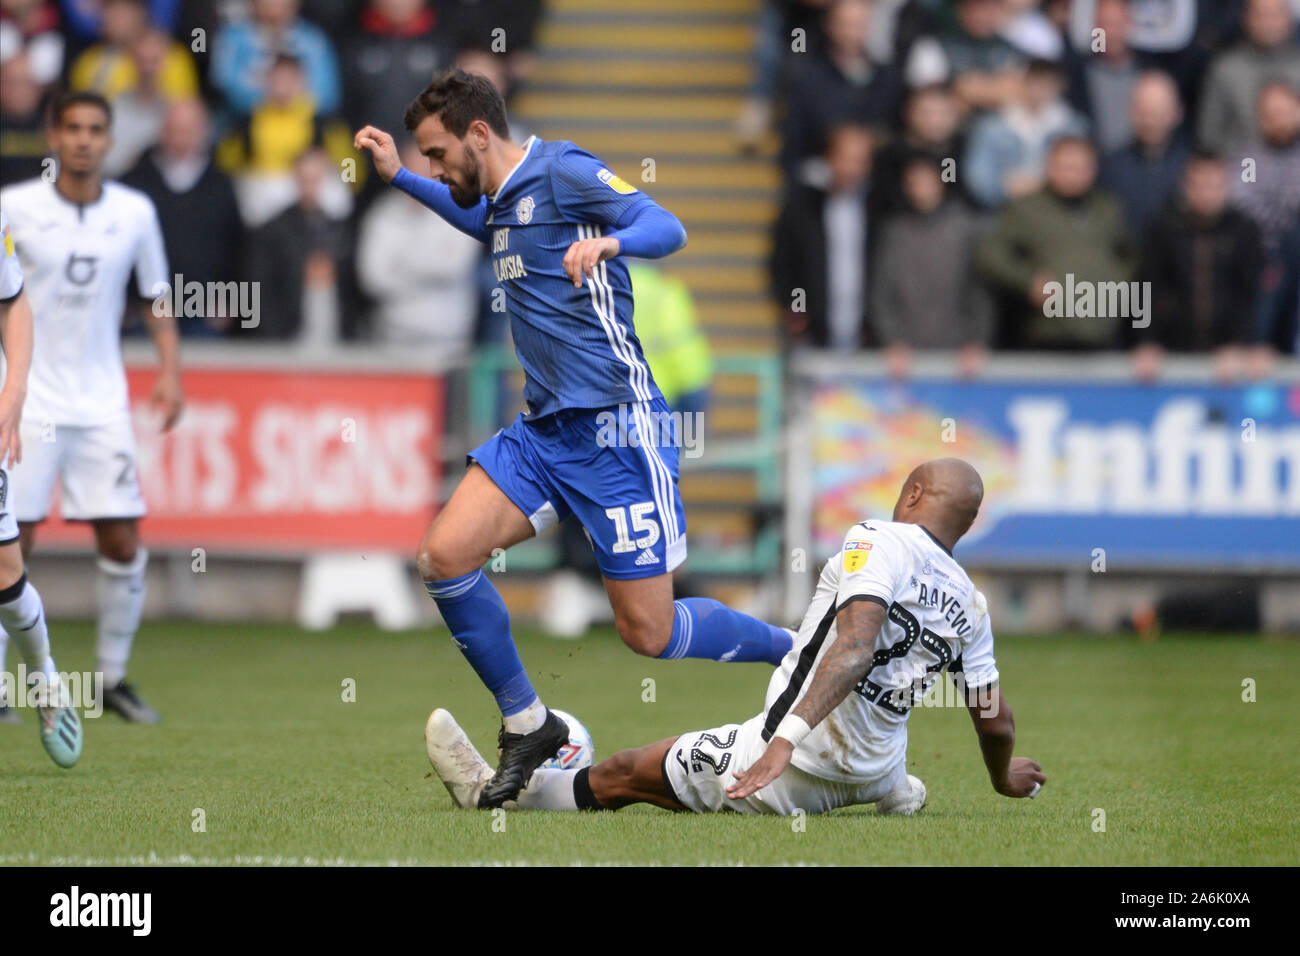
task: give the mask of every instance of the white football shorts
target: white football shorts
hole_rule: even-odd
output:
[[[61,512],[66,520],[83,520],[142,517],[146,511],[136,472],[136,446],[130,418],[124,416],[110,423],[92,426],[45,426],[36,421],[24,420],[21,426],[22,458],[14,473],[13,510],[19,522],[37,522],[47,517],[56,482],[61,482],[62,501]]]
[[[767,744],[760,738],[765,716],[759,715],[742,724],[730,724],[710,730],[685,733],[669,748],[664,761],[664,778],[676,799],[686,808],[696,813],[731,812],[754,814],[793,815],[797,809],[809,814],[824,813],[839,807],[873,803],[881,799],[902,783],[906,776],[905,761],[901,761],[880,780],[864,784],[842,783],[816,777],[791,765],[772,783],[744,800],[732,800],[725,791],[734,782],[736,771],[749,768],[764,752]]]
[[[12,493],[12,486],[8,466],[8,458],[6,455],[0,462],[0,545],[8,544],[18,539],[19,532],[11,501]]]

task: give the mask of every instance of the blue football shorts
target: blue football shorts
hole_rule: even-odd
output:
[[[686,559],[685,514],[678,486],[678,446],[682,423],[661,398],[598,409],[567,409],[530,421],[520,414],[515,421],[469,453],[468,458],[482,466],[492,480],[527,517],[538,534],[574,513],[588,534],[602,575],[612,579],[632,579],[656,576],[673,570]]]

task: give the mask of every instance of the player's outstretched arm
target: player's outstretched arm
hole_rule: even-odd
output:
[[[1029,758],[1013,758],[1015,735],[1013,714],[997,683],[990,688],[971,688],[967,690],[967,704],[979,740],[981,751],[995,791],[1002,795],[1015,798],[1035,796],[1047,780],[1039,764]]]
[[[0,346],[3,350],[7,365],[4,386],[0,393],[0,461],[7,455],[10,465],[21,462],[20,424],[32,354],[33,335],[32,328],[32,311],[24,290],[20,289],[16,297],[0,304]]]
[[[648,200],[629,207],[616,224],[618,229],[610,235],[620,241],[620,254],[640,258],[651,259],[664,257],[684,247],[687,241],[687,233],[679,219],[652,199],[644,197]]]
[[[438,214],[452,226],[482,242],[488,242],[489,234],[486,226],[487,210],[487,198],[481,198],[478,204],[468,209],[460,207],[451,196],[449,187],[443,183],[418,175],[403,167],[393,136],[373,126],[365,126],[354,136],[354,148],[369,150],[376,169],[382,179],[409,195]]]
[[[886,617],[886,608],[873,600],[857,600],[842,606],[836,616],[836,638],[817,667],[809,687],[793,709],[778,726],[764,754],[749,769],[738,773],[727,794],[733,799],[744,799],[777,778],[784,771],[797,744],[844,699],[870,667],[877,635]]]

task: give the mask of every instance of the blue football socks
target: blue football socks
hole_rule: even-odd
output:
[[[665,650],[658,656],[662,659],[697,658],[731,662],[749,662],[764,661],[777,665],[792,646],[792,636],[786,629],[770,625],[758,619],[733,610],[715,600],[706,598],[686,598],[674,602],[674,620],[671,638]]]
[[[509,615],[500,593],[480,569],[456,578],[426,582],[426,589],[435,602],[457,645],[481,680],[494,695],[503,715],[507,717],[522,711],[538,699],[525,671],[511,635]]]

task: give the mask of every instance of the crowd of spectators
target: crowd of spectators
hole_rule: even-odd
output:
[[[0,0],[0,185],[43,174],[49,152],[44,132],[50,104],[61,89],[96,91],[111,102],[113,145],[104,165],[104,174],[146,192],[158,209],[172,271],[188,282],[260,281],[260,316],[254,329],[223,315],[180,316],[183,335],[320,343],[359,341],[466,349],[479,337],[503,338],[503,323],[481,321],[491,290],[480,247],[404,196],[379,188],[368,158],[352,150],[353,130],[370,122],[404,140],[402,113],[436,70],[455,64],[489,75],[508,100],[531,69],[534,36],[545,6],[538,0]]]
[[[753,89],[736,127],[743,148],[776,127],[784,191],[771,254],[772,294],[781,305],[783,341],[840,350],[883,349],[894,372],[905,375],[915,349],[956,350],[965,374],[975,374],[989,349],[1132,349],[1141,375],[1155,375],[1167,351],[1214,353],[1224,375],[1264,371],[1272,353],[1296,353],[1300,302],[1300,0],[760,0]],[[43,131],[48,104],[61,88],[97,90],[112,102],[114,143],[105,172],[148,193],[159,210],[173,270],[189,281],[260,280],[263,320],[254,330],[220,315],[183,317],[185,335],[462,347],[505,338],[504,322],[490,307],[493,279],[482,249],[403,196],[384,190],[352,146],[352,131],[370,122],[400,134],[403,108],[435,70],[453,64],[487,74],[510,100],[530,70],[543,0],[0,0],[0,184],[40,175],[48,153]],[[1122,314],[1064,318],[1045,306],[1048,284],[1149,282],[1146,327]],[[511,112],[512,135],[521,142],[529,132]]]
[[[772,245],[771,291],[782,310],[786,346],[883,350],[894,374],[905,375],[915,349],[957,350],[964,374],[975,374],[987,349],[1131,350],[1140,377],[1157,375],[1166,352],[1212,353],[1221,378],[1265,373],[1274,354],[1296,354],[1300,310],[1300,2],[1274,0],[767,0],[754,61],[770,80],[755,85],[736,126],[742,144],[757,142],[768,122],[781,133],[784,198]],[[1048,305],[1054,288],[1138,282],[1125,314],[1077,315]]]

